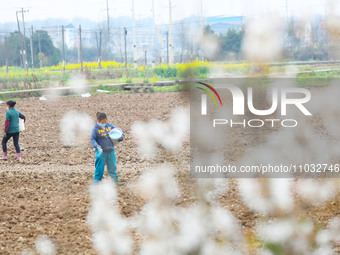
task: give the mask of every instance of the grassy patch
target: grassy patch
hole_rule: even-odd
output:
[[[179,85],[175,84],[177,85],[163,86],[154,86],[154,91],[157,92],[171,92],[182,91],[184,90],[183,86]]]

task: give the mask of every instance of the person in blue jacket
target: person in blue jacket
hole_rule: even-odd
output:
[[[113,181],[119,186],[124,185],[126,182],[120,182],[118,177],[115,152],[113,143],[109,136],[111,130],[116,127],[111,124],[107,122],[107,117],[105,113],[97,112],[97,122],[94,126],[92,130],[91,137],[91,143],[95,150],[95,164],[94,183],[98,183],[102,180],[104,172],[105,165],[107,165],[107,169],[108,173]],[[123,135],[119,141],[122,141],[124,138],[124,133]]]

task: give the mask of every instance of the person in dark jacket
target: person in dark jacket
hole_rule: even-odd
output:
[[[4,133],[2,141],[3,156],[0,160],[7,160],[7,143],[9,139],[13,137],[14,145],[16,150],[17,156],[18,163],[21,159],[21,152],[19,144],[19,118],[23,119],[25,123],[26,119],[24,115],[14,108],[17,102],[10,100],[6,102],[7,108],[5,124]]]
[[[107,170],[112,180],[119,186],[124,185],[126,182],[120,182],[118,177],[115,152],[113,143],[109,136],[110,131],[116,127],[111,124],[107,122],[107,117],[105,113],[97,113],[97,122],[94,126],[92,130],[91,137],[91,143],[95,150],[95,164],[94,183],[98,183],[102,180],[104,172],[105,165],[107,165]],[[123,135],[121,139],[124,139],[124,135]]]

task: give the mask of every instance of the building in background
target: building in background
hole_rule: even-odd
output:
[[[75,27],[73,24],[69,24],[65,26],[64,27],[64,39],[65,47],[66,45],[69,49],[76,48],[77,48],[79,44],[79,27]],[[55,47],[60,48],[62,44],[62,26],[58,25],[54,26],[41,26],[39,30],[46,30],[49,35],[50,36]],[[85,47],[96,47],[95,39],[93,33],[90,32],[83,28],[82,29],[82,46]]]
[[[206,23],[205,25],[209,24],[211,28],[214,32],[218,34],[222,34],[227,33],[229,29],[233,29],[238,30],[242,29],[242,28],[244,21],[244,17],[242,16],[226,17],[220,16],[216,16],[218,17],[209,17],[205,19]]]

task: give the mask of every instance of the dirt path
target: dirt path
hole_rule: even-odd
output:
[[[189,176],[189,143],[187,142],[180,154],[174,155],[163,152],[156,161],[146,161],[140,157],[130,133],[131,126],[135,120],[142,120],[146,121],[154,118],[165,120],[169,118],[171,110],[179,106],[188,105],[189,100],[187,92],[172,93],[94,95],[89,98],[63,98],[57,101],[26,100],[17,103],[17,108],[27,116],[27,129],[20,138],[23,151],[23,163],[15,163],[15,156],[13,145],[9,143],[9,161],[0,163],[0,254],[18,254],[25,249],[32,249],[36,238],[40,235],[47,235],[57,244],[58,254],[95,254],[91,241],[91,233],[86,223],[86,219],[89,207],[89,199],[88,186],[92,183],[94,168],[94,152],[88,140],[81,146],[73,148],[64,148],[59,138],[59,121],[66,112],[72,109],[89,114],[93,118],[99,110],[108,113],[110,122],[123,129],[126,135],[126,139],[116,150],[119,177],[127,181],[127,185],[119,188],[119,207],[121,214],[127,217],[139,212],[144,202],[134,191],[134,185],[138,180],[141,173],[150,166],[154,166],[166,161],[175,165],[178,169],[176,178],[181,189],[181,194],[175,202],[179,206],[188,206],[196,202],[194,190],[195,181]],[[222,207],[228,208],[238,218],[246,233],[252,233],[256,221],[260,216],[250,211],[239,198],[237,187],[234,180],[224,180],[230,184],[229,191],[221,195],[219,200]],[[312,217],[319,224],[325,224],[332,216],[339,215],[340,209],[339,197],[321,207],[312,208],[308,207],[301,211],[301,215]],[[5,112],[5,107],[0,104],[0,126]],[[231,156],[238,158],[242,153],[242,148]]]
[[[127,181],[129,185],[119,188],[119,204],[122,215],[129,216],[139,211],[143,203],[133,192],[132,188],[141,173],[152,164],[168,161],[173,163],[180,162],[187,166],[188,162],[188,152],[177,156],[170,155],[155,162],[149,162],[142,159],[137,152],[136,146],[130,134],[131,125],[137,120],[147,121],[153,118],[164,120],[169,118],[171,110],[179,106],[188,105],[188,93],[154,93],[152,94],[131,94],[95,95],[88,98],[62,98],[56,101],[25,100],[18,102],[16,108],[27,116],[26,130],[22,134],[20,138],[20,144],[23,150],[23,163],[15,163],[15,153],[12,143],[9,141],[9,161],[0,163],[0,254],[17,254],[25,248],[33,248],[34,240],[40,235],[46,235],[53,239],[58,247],[58,254],[95,254],[91,242],[91,234],[86,223],[86,219],[89,205],[88,188],[93,179],[94,165],[94,151],[89,140],[79,147],[69,148],[64,148],[60,139],[59,123],[64,114],[70,110],[75,110],[89,114],[95,121],[95,116],[98,111],[106,112],[111,123],[121,128],[127,134],[124,142],[116,148],[118,167],[120,178]],[[5,106],[1,104],[0,117],[5,115]]]

